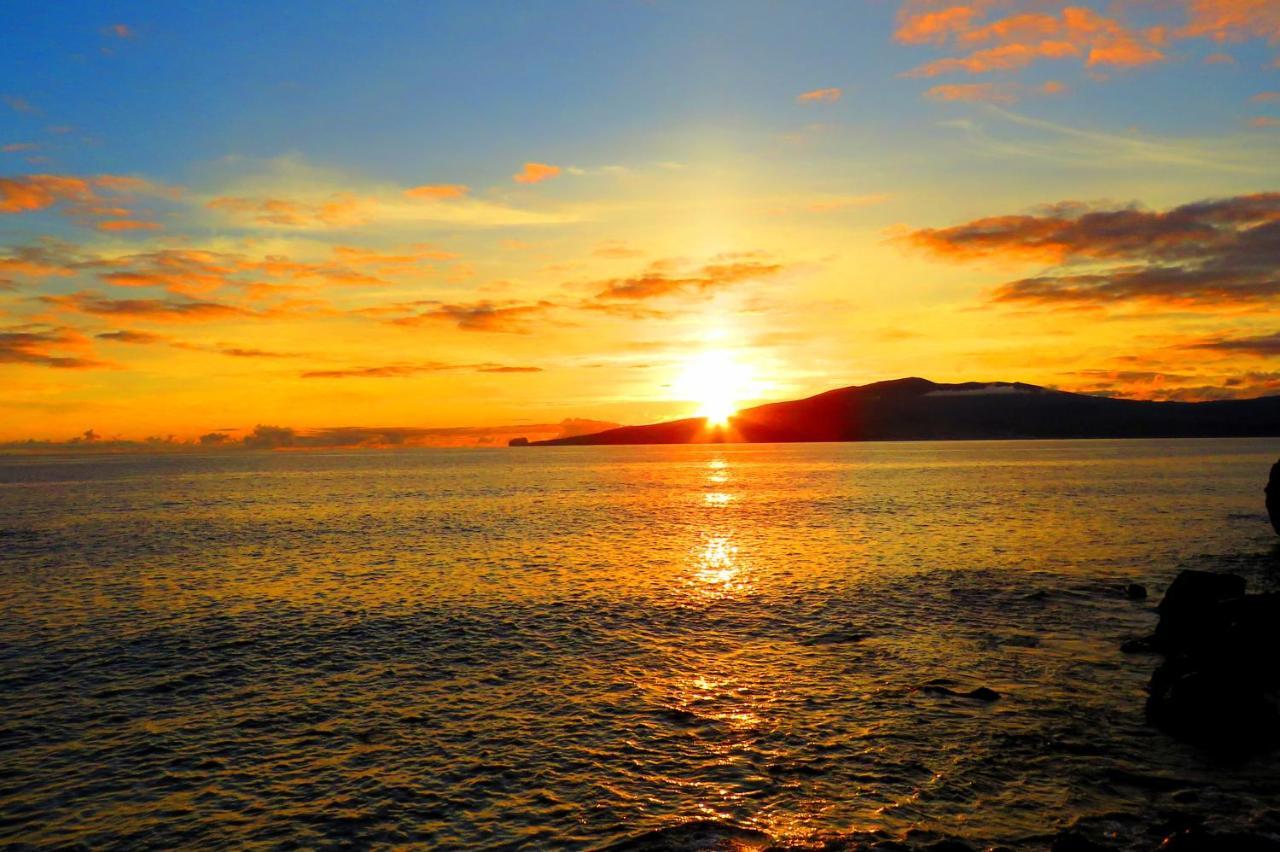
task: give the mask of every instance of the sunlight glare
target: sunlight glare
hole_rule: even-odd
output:
[[[681,398],[696,402],[699,406],[696,415],[706,419],[708,426],[725,427],[743,401],[751,397],[755,383],[752,369],[736,360],[730,352],[723,350],[709,350],[690,357],[675,384],[675,389]]]

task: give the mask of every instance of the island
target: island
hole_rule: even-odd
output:
[[[939,383],[912,377],[832,390],[803,399],[766,404],[738,411],[723,424],[715,425],[702,416],[639,426],[625,426],[592,433],[530,442],[530,446],[939,440],[1203,437],[1253,437],[1280,436],[1280,396],[1199,402],[1145,401],[1072,393],[1019,382]]]

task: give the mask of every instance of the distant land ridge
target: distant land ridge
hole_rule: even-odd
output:
[[[1280,436],[1280,396],[1203,402],[1161,402],[1121,399],[1065,392],[1017,382],[973,382],[946,384],[913,377],[833,390],[803,399],[768,404],[741,410],[723,427],[709,427],[701,416],[640,426],[625,426],[587,434],[528,443],[532,446],[657,444],[941,440]]]

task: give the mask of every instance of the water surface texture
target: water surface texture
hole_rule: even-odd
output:
[[[1152,826],[1171,808],[1225,827],[1250,825],[1280,802],[1280,763],[1268,757],[1226,767],[1144,725],[1141,702],[1156,657],[1119,654],[1120,642],[1151,631],[1158,596],[1180,567],[1236,569],[1266,589],[1277,556],[1260,492],[1279,441],[1212,440],[871,444],[0,458],[0,842],[126,848],[364,844],[593,849],[698,817],[758,829],[786,844],[857,831],[924,832],[1028,849],[1075,822],[1123,848],[1151,848]],[[1003,696],[989,703],[919,689],[932,683],[960,691],[986,685]],[[1123,583],[1149,585],[1151,601],[1126,601]]]

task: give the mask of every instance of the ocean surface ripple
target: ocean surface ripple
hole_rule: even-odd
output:
[[[1275,440],[1187,440],[612,448],[0,458],[0,844],[19,847],[218,848],[357,845],[593,849],[658,841],[697,848],[703,829],[798,846],[857,836],[946,838],[1035,850],[1069,827],[1122,849],[1153,849],[1169,820],[1192,819],[1225,830],[1280,824],[1280,764],[1274,756],[1225,765],[1144,725],[1142,704],[1155,657],[1119,653],[1123,640],[1151,632],[1155,602],[1180,567],[1244,572],[1254,589],[1274,588],[1280,558],[1260,504]],[[1150,601],[1126,600],[1128,582],[1148,584]],[[978,686],[1000,693],[993,702],[963,696]]]

